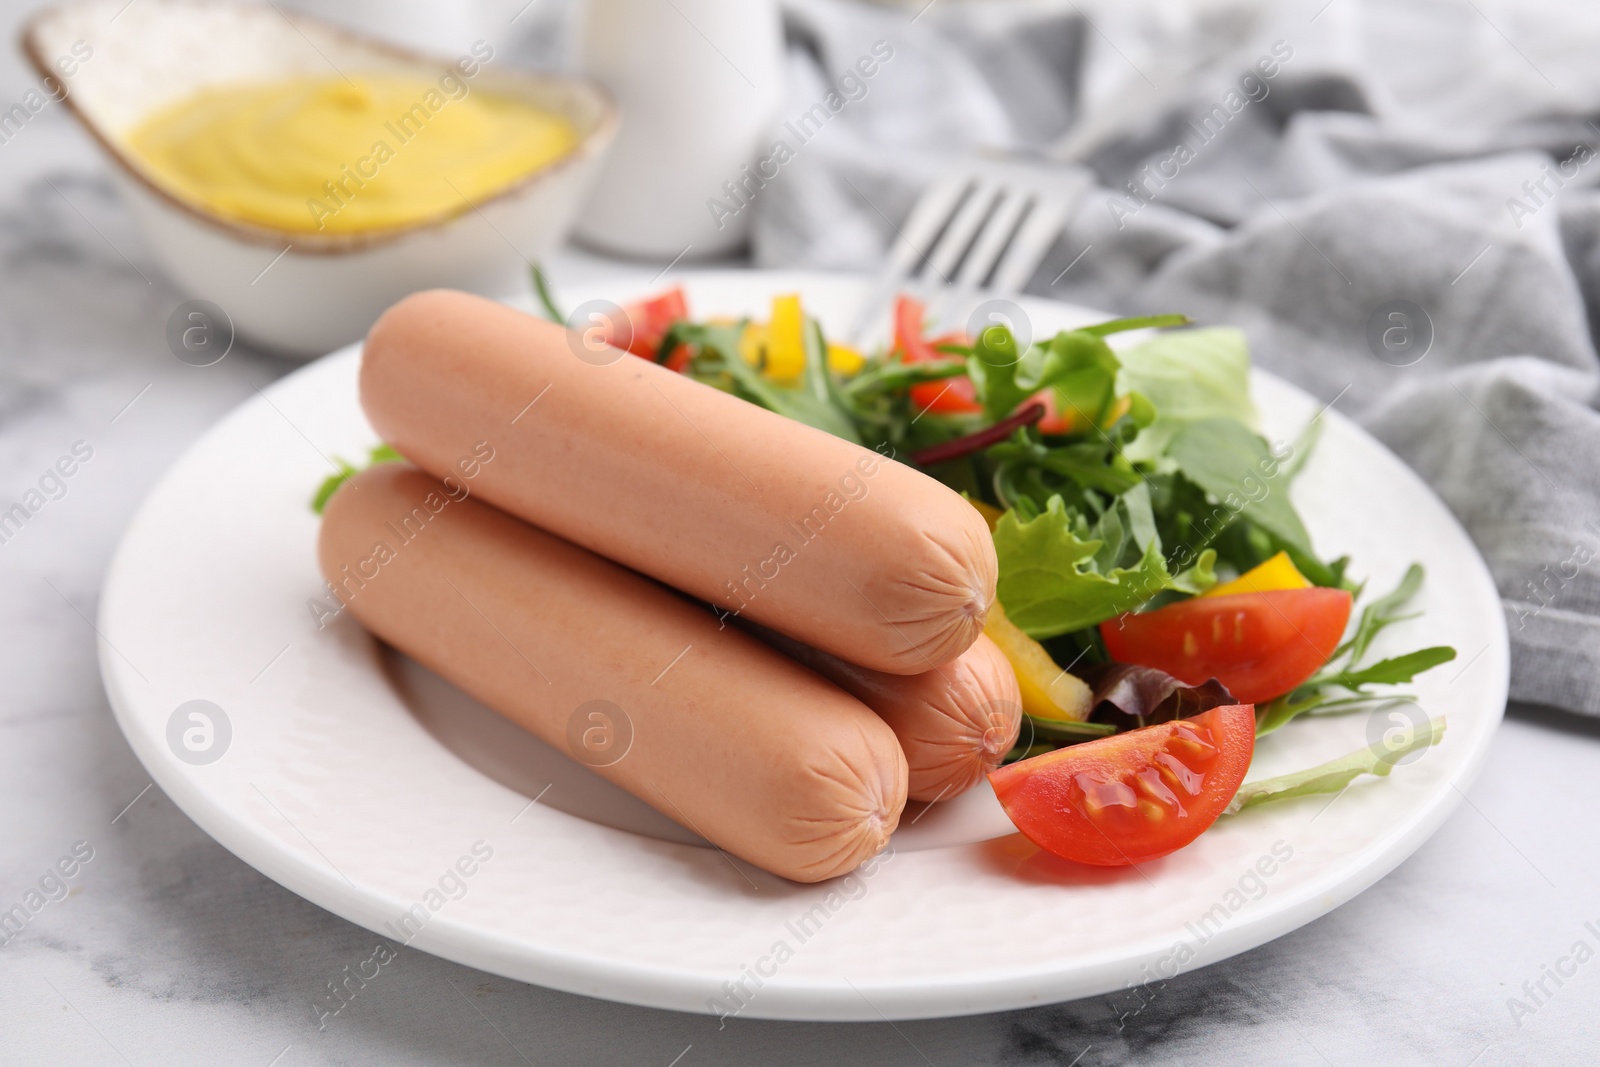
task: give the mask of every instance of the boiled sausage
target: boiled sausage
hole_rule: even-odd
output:
[[[480,498],[589,550],[713,604],[725,616],[744,617],[868,668],[899,674],[918,674],[956,658],[977,639],[994,594],[997,566],[991,538],[981,515],[949,488],[906,465],[646,361],[602,346],[598,363],[573,332],[479,297],[450,290],[414,294],[385,312],[367,337],[360,377],[362,407],[379,435],[414,463],[441,478],[450,477],[481,439],[496,450],[497,459],[473,484]]]
[[[906,763],[891,729],[860,702],[737,628],[722,626],[712,613],[654,582],[487,506],[469,495],[474,482],[442,483],[406,464],[390,462],[357,475],[327,503],[318,547],[322,568],[340,600],[366,628],[499,712],[730,853],[784,877],[808,883],[847,873],[883,847],[898,820],[906,798]]]
[[[774,634],[760,630],[762,637],[784,652],[846,690],[880,715],[896,734],[908,763],[908,799],[922,801],[952,800],[997,767],[1017,740],[1022,711],[1017,680],[1011,665],[990,638],[982,635],[962,656],[934,670],[915,676],[892,675],[863,668]]]

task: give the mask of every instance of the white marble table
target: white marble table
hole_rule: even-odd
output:
[[[1386,880],[1323,919],[1266,947],[1170,983],[1140,1014],[1118,1022],[1127,1004],[1100,999],[993,1016],[909,1023],[825,1025],[716,1020],[623,1006],[523,985],[408,950],[322,1030],[315,1009],[345,964],[368,957],[375,937],[292,895],[224,851],[155,789],[116,728],[99,683],[93,620],[101,578],[122,527],[159,474],[208,425],[292,365],[239,349],[211,368],[187,367],[166,350],[163,324],[181,298],[162,278],[107,184],[101,161],[61,114],[47,111],[0,150],[0,509],[19,498],[79,440],[93,456],[0,553],[0,909],[11,907],[77,847],[69,890],[0,947],[0,1064],[661,1064],[1011,1064],[1198,1063],[1494,1065],[1593,1061],[1600,1033],[1592,1008],[1600,995],[1600,857],[1590,845],[1600,814],[1600,722],[1514,707],[1481,778],[1439,835]],[[0,99],[9,104],[27,83],[14,63],[0,68]],[[568,279],[601,269],[597,261],[567,255],[555,267]],[[1564,958],[1569,977],[1546,976]],[[1584,964],[1569,956],[1582,940]]]

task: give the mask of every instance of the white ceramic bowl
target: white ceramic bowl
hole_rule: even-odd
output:
[[[513,70],[497,55],[467,82],[472,88],[521,99],[566,117],[576,128],[580,142],[573,154],[476,204],[465,202],[451,215],[389,230],[350,235],[289,232],[227,219],[176,198],[154,182],[127,143],[127,135],[150,113],[205,87],[219,83],[338,73],[407,73],[435,81],[455,57],[429,58],[389,46],[286,9],[200,0],[89,0],[47,9],[34,17],[23,30],[22,47],[39,73],[57,79],[66,89],[65,103],[112,158],[121,188],[162,266],[188,295],[212,301],[226,312],[239,336],[289,355],[310,357],[359,339],[384,308],[411,292],[442,285],[496,296],[525,286],[529,263],[564,239],[616,127],[615,109],[606,94],[582,80]],[[58,60],[75,56],[74,73],[64,78]]]

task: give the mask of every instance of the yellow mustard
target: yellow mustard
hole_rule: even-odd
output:
[[[564,118],[526,103],[469,88],[462,79],[444,78],[438,84],[421,79],[376,75],[356,78],[308,78],[208,88],[157,112],[132,132],[129,142],[156,182],[175,195],[225,217],[289,231],[347,234],[402,226],[457,213],[569,154],[578,142],[575,130]]]

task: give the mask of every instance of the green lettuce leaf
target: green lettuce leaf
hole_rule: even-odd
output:
[[[1115,385],[1120,363],[1109,345],[1102,339],[1080,332],[1060,334],[1046,346],[1041,378],[1053,388],[1058,408],[1064,414],[1072,414],[1075,427],[1088,424],[1101,425],[1116,397]]]
[[[1217,417],[1198,420],[1181,426],[1170,440],[1168,452],[1185,476],[1232,512],[1255,523],[1289,548],[1298,566],[1300,555],[1314,559],[1309,535],[1288,497],[1289,483],[1279,457],[1273,454],[1266,440],[1232,418]]]
[[[1172,589],[1195,597],[1207,591],[1217,584],[1219,580],[1214,568],[1217,557],[1216,551],[1212,549],[1205,549],[1198,556],[1194,564],[1173,576],[1170,584]]]
[[[1005,417],[1031,396],[1034,390],[1027,387],[1029,375],[1024,363],[1037,364],[1039,351],[1036,347],[1028,353],[1020,353],[1014,336],[1006,327],[997,325],[984,329],[974,342],[968,362],[968,374],[983,404],[986,417],[993,422]]]
[[[1119,392],[1140,392],[1153,403],[1158,417],[1126,450],[1130,460],[1155,460],[1165,453],[1176,432],[1187,423],[1214,417],[1230,418],[1252,429],[1257,426],[1258,414],[1249,391],[1250,360],[1244,334],[1235,328],[1215,327],[1163,333],[1135,347],[1120,352]]]
[[[1163,315],[1111,321],[1071,331],[1064,331],[1022,353],[1014,336],[1003,324],[984,329],[975,340],[968,359],[968,372],[989,419],[998,421],[1042,389],[1053,387],[1061,412],[1075,414],[1081,431],[1090,423],[1102,425],[1119,393],[1117,384],[1121,363],[1103,337],[1123,331],[1184,325],[1189,321],[1183,315]],[[1156,416],[1148,399],[1141,395],[1130,398],[1134,420],[1142,427]]]
[[[1011,333],[1002,327],[986,329],[975,343],[967,366],[990,420],[1002,418],[1031,396],[1045,388],[1053,388],[1060,411],[1072,415],[1079,426],[1100,425],[1116,398],[1116,384],[1120,363],[1115,353],[1103,339],[1086,331],[1065,331],[1021,354]]]
[[[1000,571],[998,597],[1009,619],[1029,635],[1041,639],[1088,627],[1140,606],[1156,594],[1179,586],[1167,569],[1158,538],[1139,545],[1129,534],[1129,526],[1144,526],[1144,521],[1125,522],[1116,510],[1106,512],[1092,537],[1080,518],[1069,512],[1060,495],[1051,497],[1044,512],[1025,517],[1013,509],[1000,519],[993,533]],[[1211,569],[1215,556],[1208,551],[1183,576],[1187,587],[1208,586],[1216,581]]]

